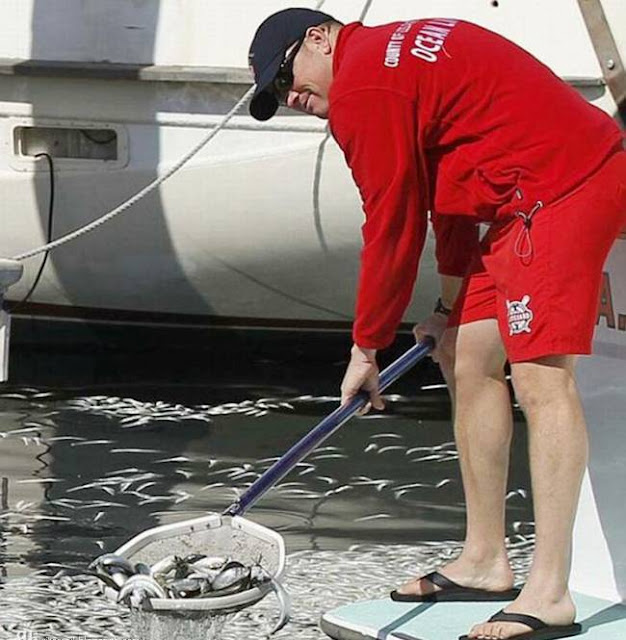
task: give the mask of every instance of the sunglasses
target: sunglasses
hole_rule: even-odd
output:
[[[293,66],[295,58],[301,47],[304,41],[304,37],[292,45],[290,49],[286,52],[285,57],[279,68],[278,72],[273,82],[273,86],[276,96],[280,103],[285,104],[289,93],[293,86],[294,81]]]

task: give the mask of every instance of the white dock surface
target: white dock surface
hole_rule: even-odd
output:
[[[455,640],[470,630],[473,625],[489,617],[509,603],[488,602],[472,603],[400,603],[384,599],[355,603],[337,608],[322,616],[321,625],[324,632],[335,640]],[[577,621],[583,625],[583,633],[577,637],[586,640],[620,640],[626,638],[626,606],[575,593],[575,599],[578,611]]]

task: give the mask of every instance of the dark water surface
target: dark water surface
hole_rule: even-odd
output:
[[[104,602],[84,568],[95,556],[112,550],[143,529],[224,509],[277,458],[334,408],[350,342],[346,336],[218,333],[195,349],[171,349],[163,342],[147,349],[68,347],[51,351],[22,347],[13,352],[11,382],[0,387],[0,637],[15,638],[29,628],[35,634],[120,638],[131,636],[127,610]],[[321,638],[316,623],[322,611],[351,600],[379,596],[414,573],[431,568],[458,552],[464,531],[464,506],[446,391],[433,364],[425,362],[390,389],[385,413],[352,420],[263,498],[246,516],[283,534],[289,554],[287,586],[294,596],[294,622],[276,637]],[[524,572],[532,545],[532,521],[524,429],[518,419],[508,499],[509,535],[515,569]],[[220,638],[261,637],[265,617],[274,615],[268,599],[226,624]],[[389,361],[411,343],[406,336],[383,360]]]

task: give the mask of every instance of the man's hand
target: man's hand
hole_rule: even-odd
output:
[[[370,396],[370,401],[360,413],[362,415],[368,412],[371,405],[378,410],[384,409],[384,404],[379,391],[379,370],[376,361],[376,350],[362,348],[354,345],[351,351],[351,359],[346,370],[341,386],[341,404],[343,405],[350,401],[360,391],[367,391]]]
[[[448,317],[441,313],[434,313],[412,329],[417,342],[421,342],[427,335],[434,338],[436,345],[431,354],[432,359],[436,362],[439,362],[439,355],[440,357],[439,347],[442,337],[447,325]]]

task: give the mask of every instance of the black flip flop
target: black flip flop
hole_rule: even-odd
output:
[[[549,625],[536,617],[524,614],[514,613],[508,613],[501,611],[490,617],[489,622],[494,622],[498,621],[505,622],[521,623],[531,628],[532,631],[511,636],[506,640],[558,640],[575,636],[582,632],[582,626],[576,623],[569,625]],[[458,640],[474,640],[466,635],[462,635]]]
[[[402,594],[395,590],[391,592],[390,596],[392,600],[399,602],[459,602],[482,601],[503,601],[514,600],[520,594],[520,589],[512,589],[504,591],[491,591],[483,589],[464,587],[454,582],[439,572],[435,571],[422,577],[441,589],[429,594],[420,595],[414,594]]]

